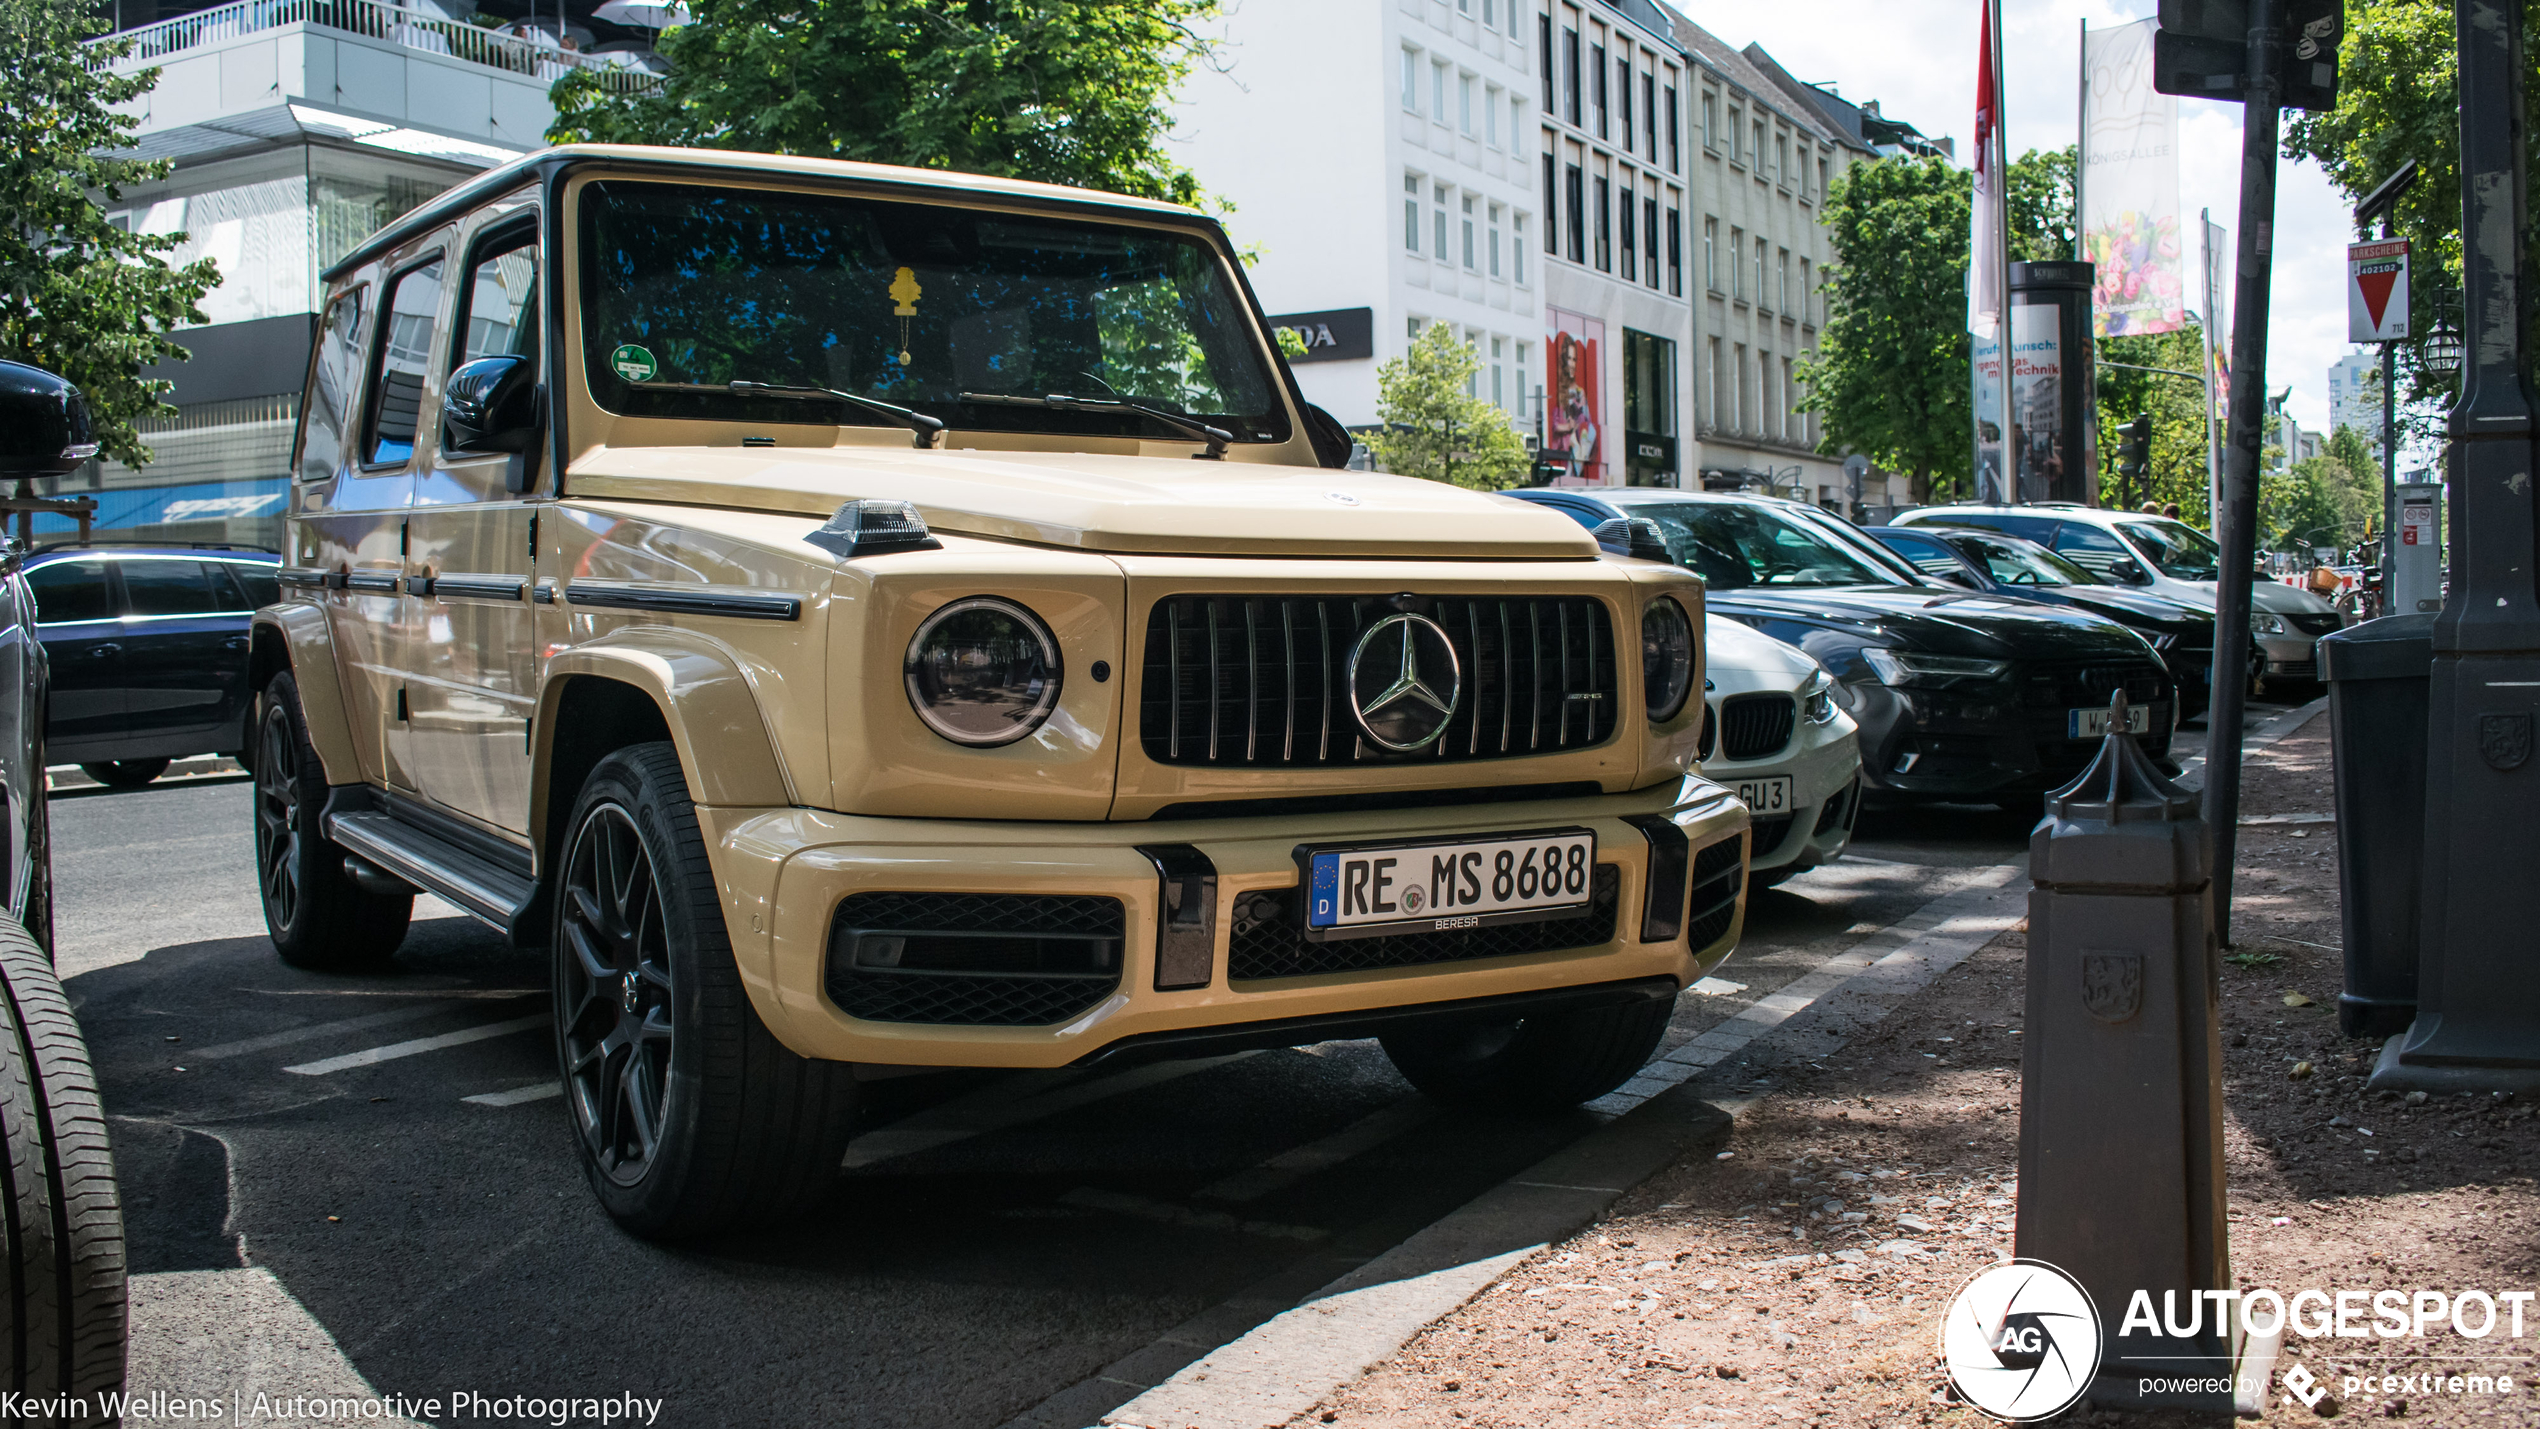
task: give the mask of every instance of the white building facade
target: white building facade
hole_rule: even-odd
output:
[[[2342,427],[2354,429],[2378,458],[2382,445],[2383,421],[2379,358],[2372,352],[2359,352],[2348,355],[2328,368],[2331,416],[2330,432]]]
[[[1683,344],[1691,328],[1685,241],[1684,61],[1665,15],[1645,0],[1284,0],[1241,10],[1227,25],[1221,65],[1194,73],[1178,97],[1176,145],[1206,188],[1234,204],[1228,223],[1238,245],[1259,253],[1249,275],[1265,308],[1309,343],[1295,370],[1307,397],[1355,428],[1376,422],[1377,370],[1433,324],[1447,324],[1481,362],[1472,391],[1495,404],[1576,482],[1675,485],[1697,460],[1681,420],[1693,392]]]

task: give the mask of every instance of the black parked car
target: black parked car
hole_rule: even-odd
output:
[[[2216,620],[2211,609],[2107,583],[2036,542],[1977,529],[1878,526],[1863,531],[1928,576],[1986,594],[2078,608],[2136,630],[2159,652],[2179,692],[2182,719],[2196,718],[2207,708]]]
[[[1707,607],[1807,651],[1836,677],[1836,695],[1860,726],[1864,778],[1873,790],[1892,796],[2023,803],[2072,779],[2087,764],[2107,726],[2113,691],[2124,689],[2143,748],[2164,764],[2175,718],[2175,686],[2156,652],[2134,631],[2084,612],[1978,594],[1925,577],[1847,524],[1801,504],[1771,498],[1630,488],[1554,489],[1509,492],[1560,511],[1592,530],[1623,517],[1650,519],[1667,557],[1705,577]]]
[[[251,617],[254,609],[277,600],[277,555],[246,547],[91,544],[44,546],[26,559],[26,577],[36,601],[39,634],[54,672],[48,732],[53,759],[78,764],[101,783],[125,788],[147,785],[176,758],[205,753],[236,755],[247,748],[252,701],[248,684]]]
[[[77,1399],[85,1412],[29,1412],[10,1421],[85,1426],[117,1423],[101,1396],[123,1389],[126,1346],[126,1252],[117,1185],[94,1073],[77,1023],[51,962],[52,906],[45,768],[46,663],[19,551],[0,557],[0,835],[6,918],[0,920],[0,1158],[0,1208],[10,1272],[0,1283],[0,1388],[28,1400]],[[42,370],[0,360],[0,480],[54,475],[74,469],[96,450],[78,389]]]

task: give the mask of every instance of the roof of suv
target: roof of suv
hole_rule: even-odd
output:
[[[86,542],[68,541],[39,546],[27,556],[25,564],[31,566],[80,557],[119,559],[138,557],[199,557],[279,563],[279,554],[268,548],[218,543],[146,542],[122,542],[108,540]]]

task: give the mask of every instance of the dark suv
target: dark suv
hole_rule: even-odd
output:
[[[37,607],[37,633],[51,664],[52,688],[46,727],[52,760],[73,763],[110,787],[139,787],[158,777],[174,758],[206,753],[234,755],[248,748],[250,627],[252,612],[277,599],[277,555],[249,547],[88,544],[41,547],[25,561],[26,580]]]

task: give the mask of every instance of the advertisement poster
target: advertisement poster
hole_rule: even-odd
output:
[[[2094,322],[2099,337],[2176,331],[2185,325],[2184,255],[2181,240],[2178,162],[2178,100],[2152,89],[2152,19],[2114,28],[2085,32],[2083,66],[2087,79],[2081,147],[2084,257],[2095,265]]]
[[[1588,484],[1603,484],[1605,460],[1601,370],[1604,322],[1551,308],[1553,329],[1547,336],[1546,426],[1545,445],[1549,451],[1566,452],[1575,476]]]
[[[2018,500],[2025,503],[2053,500],[2063,473],[2063,392],[2064,356],[2061,350],[2058,307],[2050,303],[2017,304],[2013,310],[2013,384],[2018,446]]]
[[[1973,405],[1976,417],[1977,453],[1974,500],[1986,504],[2002,504],[2009,498],[2001,476],[2002,422],[2000,408],[2000,344],[1990,331],[1976,334],[1972,341]]]

